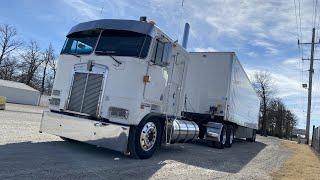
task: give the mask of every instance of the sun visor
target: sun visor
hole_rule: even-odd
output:
[[[81,23],[75,26],[69,31],[68,35],[72,34],[73,33],[83,31],[95,29],[109,29],[122,30],[131,31],[135,32],[149,35],[153,37],[152,31],[154,27],[154,24],[143,21],[130,20],[110,19],[100,19],[102,20],[98,20]]]

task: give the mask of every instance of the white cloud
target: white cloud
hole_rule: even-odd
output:
[[[250,51],[252,52],[248,52],[247,55],[251,57],[257,57],[259,55],[257,53]]]
[[[275,45],[265,40],[253,40],[251,44],[255,46],[261,47],[265,48],[269,56],[270,55],[277,55],[279,52]]]
[[[194,50],[192,51],[197,52],[217,52],[217,49],[216,49],[212,47],[201,48],[197,47],[199,48],[194,48]]]
[[[83,0],[63,0],[66,4],[67,5],[71,7],[76,11],[79,16],[76,17],[79,17],[81,19],[88,19],[93,20],[101,18],[101,13],[100,15],[101,9],[103,7],[100,7],[92,5],[92,3],[89,3]]]

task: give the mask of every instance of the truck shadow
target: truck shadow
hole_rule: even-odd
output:
[[[168,146],[162,146],[151,159],[144,160],[132,159],[114,151],[78,142],[71,143],[66,141],[36,142],[38,143],[28,142],[0,145],[0,179],[17,179],[16,172],[21,179],[33,177],[36,179],[53,179],[75,179],[80,177],[87,179],[146,179],[151,177],[167,164],[171,164],[174,161],[184,164],[206,169],[230,173],[237,173],[257,155],[266,145],[260,142],[250,143],[238,139],[232,148],[220,149],[209,147],[203,142],[199,141],[187,144],[176,144]],[[179,171],[179,166],[171,171]]]

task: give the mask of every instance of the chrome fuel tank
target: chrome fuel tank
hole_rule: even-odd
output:
[[[197,124],[195,122],[191,121],[176,119],[175,119],[169,123],[168,127],[169,137],[170,143],[183,143],[191,141],[197,138],[198,138],[199,132],[199,128]]]

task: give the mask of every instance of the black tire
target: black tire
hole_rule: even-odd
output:
[[[226,139],[226,127],[224,126],[223,125],[220,136],[220,141],[219,142],[215,142],[215,146],[220,149],[223,149],[225,147]],[[225,141],[224,139],[225,137]]]
[[[229,148],[232,147],[233,142],[234,138],[234,133],[233,126],[229,125],[231,126],[227,126],[227,130],[226,134],[227,132],[227,137],[225,145],[225,147]]]
[[[141,159],[146,159],[151,158],[154,153],[156,149],[159,145],[161,140],[161,130],[162,132],[161,124],[158,119],[148,119],[143,121],[137,126],[135,126],[130,128],[129,139],[128,145],[129,147],[130,156],[134,158]],[[156,129],[156,135],[154,145],[148,149],[143,149],[140,140],[140,138],[144,128],[147,123],[153,123]]]
[[[246,138],[246,141],[253,142],[257,141],[256,140],[256,130],[253,130],[252,137],[250,138]]]
[[[256,142],[256,130],[253,130],[253,133],[252,142]]]

